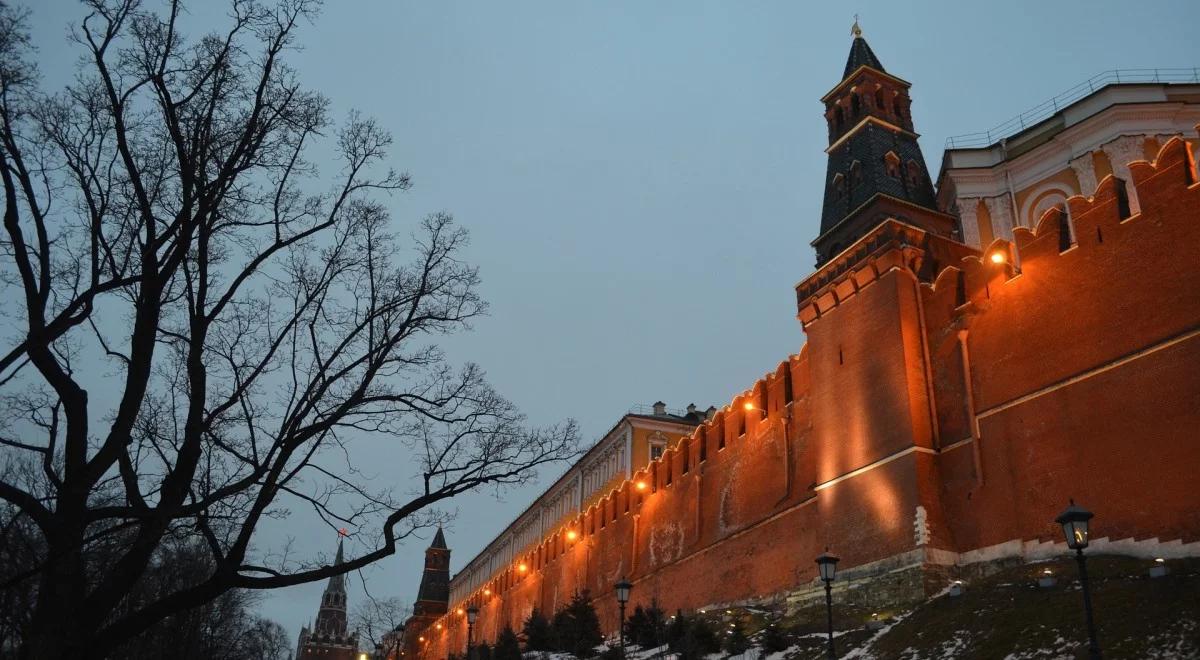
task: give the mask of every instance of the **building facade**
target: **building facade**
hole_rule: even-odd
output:
[[[506,623],[517,627],[535,606],[549,612],[575,591],[590,592],[607,632],[616,632],[618,614],[611,587],[623,576],[633,582],[633,604],[655,600],[668,610],[760,602],[797,604],[823,597],[813,559],[827,548],[841,556],[837,598],[870,607],[921,600],[992,560],[1045,558],[1066,553],[1054,516],[1073,498],[1093,510],[1093,551],[1146,558],[1200,556],[1200,515],[1193,476],[1200,457],[1200,314],[1200,186],[1193,152],[1198,127],[1159,123],[1155,115],[1183,123],[1195,110],[1194,85],[1105,86],[1041,123],[994,144],[949,152],[935,192],[916,141],[908,83],[888,72],[857,30],[842,81],[823,99],[829,132],[828,173],[815,271],[796,285],[796,314],[807,339],[799,351],[642,466],[632,463],[595,493],[577,495],[567,515],[529,529],[525,515],[466,569],[452,580],[446,614],[424,626],[420,641],[407,647],[417,657],[443,658],[466,647],[466,608],[478,608],[475,638],[493,640]],[[553,503],[558,483],[539,502]],[[1050,183],[1063,195],[1046,201]]]

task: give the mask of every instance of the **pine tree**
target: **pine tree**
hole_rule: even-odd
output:
[[[492,656],[491,647],[485,642],[481,642],[472,649],[474,656],[474,660],[492,660]]]
[[[682,644],[688,629],[689,621],[680,609],[672,619],[666,629],[666,642],[670,650],[674,652],[680,652],[682,649]]]
[[[765,630],[762,639],[762,647],[764,652],[771,653],[783,651],[790,647],[791,645],[782,627],[779,623],[771,623]]]
[[[526,651],[549,651],[555,649],[553,632],[550,622],[539,609],[534,608],[529,616],[524,622],[522,630]]]
[[[721,647],[717,634],[708,622],[698,617],[689,622],[682,644],[681,654],[685,660],[690,660],[702,658],[709,654],[719,652]]]
[[[582,658],[590,657],[595,654],[595,647],[602,643],[603,638],[598,617],[588,597],[588,591],[576,594],[566,606],[555,614],[552,625],[557,642],[555,650],[568,652]]]
[[[659,605],[655,598],[651,603],[650,607],[646,609],[647,627],[648,636],[642,643],[643,646],[657,647],[666,642],[665,637],[666,619],[665,612]]]
[[[635,644],[643,647],[648,646],[646,642],[648,637],[647,632],[649,623],[645,611],[641,605],[637,605],[632,614],[625,620],[624,632],[627,643]]]
[[[724,641],[724,650],[731,655],[740,655],[746,652],[750,648],[750,643],[740,623],[735,622],[729,631]]]
[[[497,639],[496,644],[492,652],[492,656],[493,660],[521,660],[522,656],[518,638],[511,626],[506,624],[504,628]]]

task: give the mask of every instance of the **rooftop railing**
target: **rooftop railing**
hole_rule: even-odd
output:
[[[986,131],[949,137],[945,144],[946,149],[986,147],[1004,138],[1009,137],[1056,114],[1065,107],[1108,85],[1124,83],[1200,83],[1200,67],[1186,68],[1124,69],[1105,71],[1030,109]]]

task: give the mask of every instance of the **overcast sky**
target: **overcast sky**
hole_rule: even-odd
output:
[[[1102,71],[1115,68],[1200,66],[1200,2],[867,2],[857,3],[664,1],[418,2],[344,0],[329,3],[321,19],[301,32],[302,51],[290,56],[307,84],[329,96],[338,119],[354,108],[376,118],[396,135],[392,165],[413,175],[414,189],[390,201],[400,229],[435,211],[449,211],[473,233],[468,255],[480,268],[491,313],[469,334],[444,343],[454,360],[480,362],[494,384],[540,425],[575,417],[591,443],[631,406],[661,399],[672,407],[722,405],[800,347],[804,338],[795,317],[793,285],[812,270],[825,164],[826,129],[818,99],[839,81],[850,44],[851,13],[860,12],[864,34],[888,71],[913,83],[913,116],[931,172],[937,173],[945,137],[987,129]],[[456,499],[457,519],[446,532],[457,571],[566,466],[543,472],[535,485],[502,496],[481,492]],[[67,24],[81,17],[80,5],[66,0],[32,2],[35,40],[48,87],[61,87],[77,55],[62,39]],[[428,539],[409,544],[364,574],[373,594],[413,600]],[[268,592],[262,611],[295,633],[316,614],[322,584]],[[306,550],[332,549],[334,535],[299,512],[276,530]],[[413,473],[402,452],[386,446],[355,447],[383,480],[404,480]],[[220,19],[222,0],[207,0],[191,10],[196,26]],[[352,605],[363,593],[358,577],[350,579]]]

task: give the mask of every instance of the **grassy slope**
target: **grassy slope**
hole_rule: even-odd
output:
[[[836,622],[838,656],[865,658],[1086,658],[1082,600],[1075,561],[1066,558],[1056,561],[1016,566],[966,584],[966,592],[958,597],[940,596],[906,612],[871,612],[839,610]],[[1152,580],[1146,575],[1151,562],[1117,557],[1092,557],[1088,563],[1098,635],[1105,658],[1200,658],[1200,560],[1169,561],[1170,575]],[[807,609],[779,621],[764,611],[735,610],[732,615],[718,613],[724,624],[736,616],[751,633],[772,622],[788,631],[794,647],[778,657],[793,660],[824,657],[824,607]],[[1036,579],[1048,567],[1059,580],[1053,588],[1037,588]],[[883,631],[866,631],[863,624],[874,615],[888,624]]]

